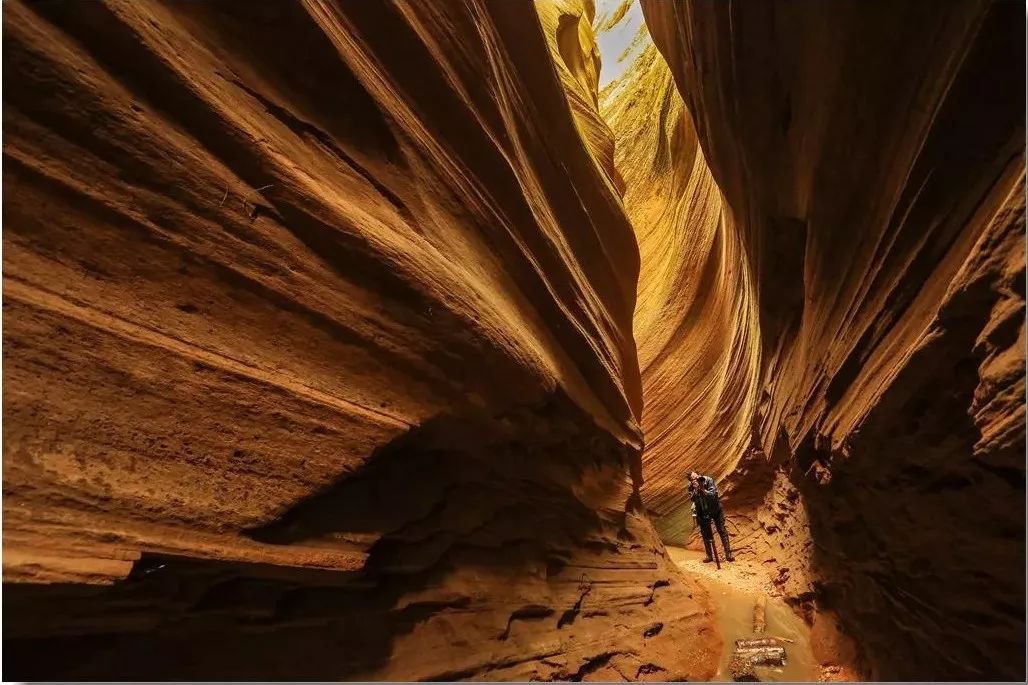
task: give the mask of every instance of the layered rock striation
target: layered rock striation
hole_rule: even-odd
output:
[[[722,480],[734,470],[740,454],[750,445],[753,431],[747,418],[755,413],[759,378],[759,326],[754,289],[742,241],[708,167],[694,127],[665,62],[645,33],[625,58],[634,60],[630,68],[604,91],[602,112],[616,135],[616,164],[625,181],[625,207],[636,231],[642,265],[634,324],[643,384],[644,407],[642,425],[645,438],[643,499],[665,541],[683,543],[693,526],[685,486],[685,472],[695,468]]]
[[[5,677],[16,679],[701,678],[712,675],[719,645],[702,591],[674,569],[639,506],[641,385],[631,327],[639,254],[618,193],[610,133],[597,116],[589,6],[492,2],[112,2],[5,3],[4,484]]]
[[[702,679],[713,675],[719,647],[705,593],[673,568],[658,537],[681,543],[691,531],[682,478],[692,468],[720,478],[740,552],[765,564],[779,591],[811,621],[822,661],[851,661],[880,680],[1024,677],[1024,101],[1020,15],[1004,2],[641,2],[653,44],[638,42],[633,69],[599,97],[593,2],[163,2],[29,3],[6,2],[4,167],[4,575],[10,679]]]
[[[639,236],[642,265],[635,327],[643,373],[646,442],[647,502],[663,519],[662,533],[678,537],[687,519],[672,490],[690,467],[720,475],[735,467],[724,489],[745,552],[765,562],[781,590],[813,621],[833,615],[856,641],[864,674],[883,679],[1022,678],[1024,642],[1024,120],[1023,40],[1012,5],[1001,3],[825,3],[642,2],[646,25],[672,73],[692,125],[684,124],[659,64],[631,73],[608,105],[626,180],[626,207]],[[740,272],[734,294],[714,287],[664,293],[644,281],[664,283],[683,260],[712,265],[711,275]],[[627,113],[642,93],[659,117],[658,133],[635,126]],[[661,355],[677,351],[680,378],[661,370]],[[707,164],[719,194],[700,184]],[[721,335],[735,339],[735,347],[707,347]],[[650,187],[661,184],[679,191],[661,194]],[[623,138],[644,148],[628,151]]]

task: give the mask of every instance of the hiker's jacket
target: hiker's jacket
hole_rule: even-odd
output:
[[[692,513],[693,517],[708,521],[720,511],[719,495],[715,481],[709,476],[698,477],[699,487],[692,483],[689,484],[689,494],[692,501]]]

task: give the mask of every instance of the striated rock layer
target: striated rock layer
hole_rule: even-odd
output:
[[[638,505],[641,385],[631,329],[639,254],[620,201],[610,133],[595,114],[595,61],[587,5],[490,2],[110,2],[4,4],[4,563],[6,678],[260,679],[419,678],[697,679],[712,676],[718,650],[704,594],[671,564]]]
[[[642,425],[645,437],[643,498],[664,540],[681,544],[691,531],[692,523],[685,486],[685,472],[696,468],[721,480],[734,470],[739,455],[751,443],[752,427],[745,418],[754,414],[758,391],[760,338],[754,292],[741,239],[703,156],[695,130],[666,63],[645,33],[637,43],[632,66],[604,92],[603,114],[616,134],[616,163],[626,183],[625,207],[636,231],[642,265],[634,323],[643,383],[644,408]]]
[[[715,219],[711,192],[701,186],[655,210],[632,202],[633,179],[626,174],[626,205],[640,235],[643,283],[676,252],[727,271],[719,256],[737,243],[749,275],[755,307],[745,306],[746,294],[701,290],[680,300],[658,292],[641,297],[636,320],[646,406],[661,415],[644,419],[648,445],[643,472],[655,465],[670,484],[691,466],[721,474],[733,460],[739,463],[725,488],[746,552],[764,560],[783,592],[816,621],[835,616],[860,647],[860,664],[868,675],[882,679],[1024,678],[1024,204],[1023,38],[1018,8],[1002,2],[768,3],[642,0],[648,29],[668,64],[695,127],[700,148],[723,197],[722,219]],[[707,360],[676,382],[684,394],[670,398],[646,344],[659,351],[708,333],[709,321],[726,335],[755,331],[758,342],[757,402],[746,400],[749,366],[720,371],[743,351],[683,347],[684,369],[704,354]],[[675,149],[685,163],[662,177],[686,192],[697,165],[680,142]],[[671,234],[682,226],[659,215],[691,201],[701,207],[684,220],[693,229],[682,239]],[[676,404],[704,410],[680,428],[662,415]],[[653,492],[656,511],[674,520],[673,497]],[[721,382],[741,389],[728,403],[716,392]],[[733,236],[705,249],[705,235],[717,231]],[[702,401],[687,394],[704,383],[714,387]],[[741,426],[753,427],[753,440],[742,450]],[[675,443],[701,450],[689,455],[664,448]],[[709,431],[725,425],[720,446]],[[710,420],[722,408],[735,419]],[[665,97],[661,117],[676,110]],[[738,301],[734,323],[724,312]],[[828,626],[821,633],[827,643],[836,639]],[[619,142],[625,129],[613,122]]]

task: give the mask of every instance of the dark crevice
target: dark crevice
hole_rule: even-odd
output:
[[[267,112],[283,123],[298,136],[312,139],[332,153],[358,174],[393,205],[400,215],[409,221],[412,217],[404,202],[353,157],[344,151],[330,135],[308,122],[304,121],[285,108],[277,104],[237,79],[231,79],[233,83],[259,102]]]
[[[617,651],[609,651],[589,658],[573,673],[566,679],[571,682],[580,682],[587,676],[608,664],[612,657],[622,652]]]
[[[585,598],[591,591],[592,586],[587,584],[575,603],[571,608],[563,612],[557,622],[556,627],[559,629],[574,622],[581,610],[581,605]]]
[[[648,606],[652,604],[655,598],[656,592],[658,588],[666,587],[670,585],[670,580],[661,579],[654,582],[650,589],[651,590],[650,594],[644,603],[644,606]]]
[[[498,639],[505,640],[509,638],[513,622],[517,620],[536,620],[546,618],[553,614],[554,610],[550,607],[539,605],[530,605],[520,608],[511,613],[504,631]]]

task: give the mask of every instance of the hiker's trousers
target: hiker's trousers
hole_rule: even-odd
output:
[[[725,526],[725,520],[722,508],[719,505],[710,518],[704,517],[698,517],[698,523],[700,527],[702,536],[706,540],[713,540],[713,527],[716,527],[718,533],[722,540],[722,542],[726,544],[729,538],[727,530]]]

